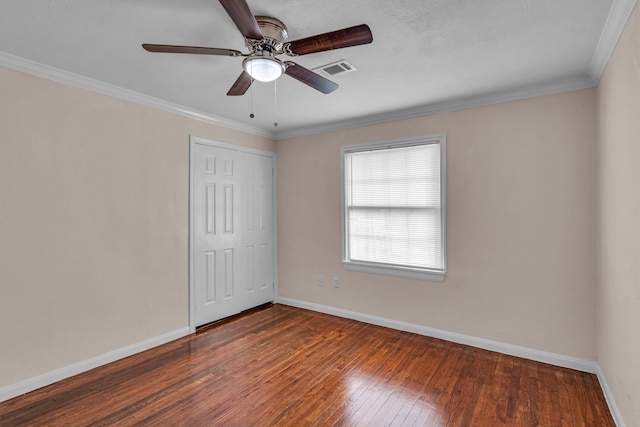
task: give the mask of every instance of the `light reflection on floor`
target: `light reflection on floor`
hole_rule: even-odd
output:
[[[348,425],[359,426],[421,426],[425,425],[432,426],[439,426],[446,425],[441,419],[436,402],[432,403],[430,397],[421,391],[419,392],[391,383],[385,383],[375,378],[353,373],[346,378],[346,393],[344,418]]]

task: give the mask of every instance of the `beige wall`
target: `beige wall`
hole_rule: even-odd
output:
[[[596,210],[596,118],[595,91],[591,89],[569,93],[299,138],[278,142],[279,296],[286,297],[584,359],[596,360],[595,307],[596,246],[595,242]],[[340,218],[339,149],[341,145],[426,135],[447,132],[448,226],[448,274],[443,284],[344,271],[340,261]],[[317,275],[341,277],[341,288],[315,286]]]
[[[0,68],[0,256],[0,388],[135,343],[188,326],[188,236],[189,134],[270,151],[276,150],[273,142],[204,123]]]
[[[640,426],[640,7],[637,6],[611,58],[598,87],[599,123],[599,186],[600,190],[599,213],[600,264],[598,290],[598,356],[600,365],[619,409],[627,426]]]
[[[640,179],[640,150],[636,135],[640,135],[640,12],[636,10],[596,91],[587,90],[282,141],[277,144],[278,159],[279,295],[292,298],[590,360],[596,360],[596,330],[599,362],[627,425],[640,425],[640,340],[640,203],[636,184]],[[0,68],[0,233],[0,388],[188,325],[188,136],[192,135],[272,151],[277,147],[271,141]],[[343,271],[340,261],[339,152],[340,145],[402,138],[445,132],[448,139],[448,276],[442,284]],[[341,288],[315,286],[317,275],[341,277]],[[596,295],[596,264],[600,270]]]

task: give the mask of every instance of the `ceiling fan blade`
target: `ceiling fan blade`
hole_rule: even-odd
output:
[[[297,55],[302,55],[330,50],[343,48],[372,43],[373,37],[370,28],[365,24],[342,29],[293,41],[289,43],[291,52]]]
[[[259,40],[263,39],[263,35],[255,18],[245,0],[220,0],[220,2],[227,12],[243,36],[244,36],[250,39]]]
[[[243,71],[234,83],[226,95],[231,96],[239,96],[244,95],[252,83],[253,79],[247,72]]]
[[[291,61],[286,62],[287,67],[284,73],[303,83],[325,94],[328,94],[338,89],[339,85]]]
[[[184,46],[149,44],[142,44],[142,47],[149,52],[170,53],[199,54],[229,56],[240,56],[243,54],[239,51],[230,49],[224,49],[208,47]]]

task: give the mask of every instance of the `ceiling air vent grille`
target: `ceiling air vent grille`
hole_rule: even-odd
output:
[[[336,75],[345,73],[355,71],[356,69],[352,64],[345,60],[342,60],[334,62],[318,67],[312,69],[315,71],[330,77]]]

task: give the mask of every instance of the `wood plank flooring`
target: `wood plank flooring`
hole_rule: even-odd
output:
[[[161,426],[572,426],[615,426],[595,376],[474,348],[282,305],[261,308],[220,323],[190,336],[93,370],[0,404],[0,426],[121,426],[138,425]]]

